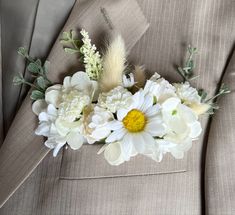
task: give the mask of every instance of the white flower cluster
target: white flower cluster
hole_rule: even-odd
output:
[[[91,41],[87,32],[84,29],[80,32],[83,38],[82,39],[83,44],[80,50],[83,55],[83,64],[84,62],[86,72],[91,79],[94,80],[98,80],[101,73],[103,69],[102,60],[100,53],[97,50],[96,46],[91,44]]]
[[[200,102],[200,98],[195,88],[192,88],[188,83],[184,83],[172,85],[168,81],[161,77],[156,73],[146,82],[145,86],[134,94],[128,93],[124,86],[129,87],[129,85],[123,85],[112,90],[104,95],[100,95],[97,105],[103,107],[107,111],[113,114],[113,118],[110,122],[110,118],[107,120],[103,129],[107,129],[105,140],[105,144],[98,153],[104,152],[105,159],[112,165],[118,165],[126,161],[130,160],[131,157],[141,154],[151,158],[156,161],[160,162],[166,153],[171,153],[175,158],[179,159],[183,158],[185,152],[190,149],[192,145],[192,141],[197,139],[202,130],[198,117],[197,111],[193,108],[195,104],[199,107],[205,105]]]
[[[183,158],[184,154],[192,145],[192,141],[198,138],[202,130],[200,122],[198,120],[198,108],[204,105],[201,101],[197,91],[187,83],[175,84],[171,84],[166,80],[155,73],[146,83],[143,89],[139,89],[135,94],[128,90],[134,83],[133,77],[129,80],[123,76],[123,85],[117,87],[106,93],[100,93],[98,97],[93,96],[97,95],[98,85],[96,81],[91,80],[85,72],[77,72],[71,77],[65,77],[63,85],[58,84],[50,87],[46,90],[45,96],[45,100],[38,100],[33,105],[33,110],[38,116],[39,120],[39,124],[35,134],[47,137],[45,145],[54,150],[53,154],[56,156],[61,147],[67,143],[71,148],[75,150],[80,148],[84,142],[91,144],[101,140],[105,143],[98,153],[104,152],[105,159],[112,165],[118,165],[138,154],[141,154],[151,158],[156,161],[160,162],[166,153],[170,153],[176,158]]]
[[[77,72],[71,77],[67,76],[64,80],[62,85],[57,84],[47,88],[45,95],[45,100],[37,100],[32,106],[34,113],[38,115],[39,121],[39,125],[35,133],[38,135],[42,135],[48,138],[45,144],[48,148],[54,149],[53,155],[56,156],[59,150],[67,143],[71,148],[75,150],[80,148],[84,142],[84,137],[82,134],[82,130],[84,118],[83,111],[91,104],[95,94],[98,88],[97,82],[91,80],[86,73],[82,72]]]

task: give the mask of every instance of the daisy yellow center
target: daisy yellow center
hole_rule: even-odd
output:
[[[130,132],[139,132],[144,130],[147,121],[146,120],[145,114],[140,111],[136,109],[132,109],[134,110],[129,111],[125,117],[124,117],[122,121],[125,128]]]

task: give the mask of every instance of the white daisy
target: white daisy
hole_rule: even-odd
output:
[[[117,110],[117,120],[114,120],[107,125],[113,132],[107,137],[106,142],[111,143],[118,141],[122,143],[122,147],[124,154],[124,159],[127,160],[131,157],[132,152],[135,150],[139,153],[144,154],[151,150],[155,143],[154,137],[162,137],[165,133],[165,128],[162,119],[160,111],[160,105],[153,105],[153,97],[143,91],[139,91],[132,96],[133,102],[128,108],[122,109]]]

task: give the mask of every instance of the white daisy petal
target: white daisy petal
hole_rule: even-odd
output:
[[[123,128],[123,123],[119,121],[115,120],[112,121],[107,123],[106,127],[111,130],[118,130],[122,128]]]
[[[147,149],[146,153],[148,150],[150,150],[154,149],[157,143],[156,142],[152,136],[148,133],[146,132],[142,132],[142,136],[145,141],[146,147],[146,151]]]
[[[153,105],[153,97],[147,94],[145,97],[145,99],[141,107],[141,110],[144,112],[148,109]]]
[[[166,132],[165,128],[163,124],[163,121],[159,118],[161,117],[157,117],[150,119],[147,124],[145,128],[145,131],[149,133],[153,136],[159,136],[159,137],[163,136]]]
[[[111,132],[110,130],[104,127],[103,128],[99,128],[95,130],[91,133],[91,137],[92,137],[97,140],[101,140],[107,137]]]
[[[125,109],[119,109],[117,112],[117,119],[120,121],[124,120],[123,119],[127,114],[129,110]]]
[[[148,117],[150,117],[157,114],[158,112],[159,114],[160,109],[160,105],[156,104],[157,105],[154,105],[146,110],[145,115]]]
[[[138,153],[144,153],[145,149],[145,144],[146,146],[145,140],[142,134],[143,133],[137,133],[135,134],[129,135],[129,139],[130,138],[132,143],[133,143],[135,148]]]
[[[126,130],[123,128],[119,129],[114,131],[107,137],[106,142],[109,143],[117,141],[122,139],[125,134],[126,134]]]
[[[131,136],[128,134],[126,134],[123,139],[122,142],[121,146],[122,148],[124,158],[127,162],[129,160],[132,154],[133,149],[133,145],[131,141]]]

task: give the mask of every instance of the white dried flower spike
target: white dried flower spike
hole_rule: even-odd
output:
[[[85,66],[85,70],[89,77],[93,80],[98,80],[103,70],[102,59],[100,54],[97,50],[96,46],[91,44],[91,41],[87,32],[84,29],[80,32],[83,37],[82,39],[83,43],[83,44],[80,50],[83,55],[83,62]]]
[[[117,35],[111,42],[107,48],[106,52],[103,57],[103,72],[100,78],[99,83],[102,92],[107,92],[114,88],[118,86],[121,86],[122,84],[123,73],[125,69],[126,56],[125,45],[123,40],[121,36]]]

